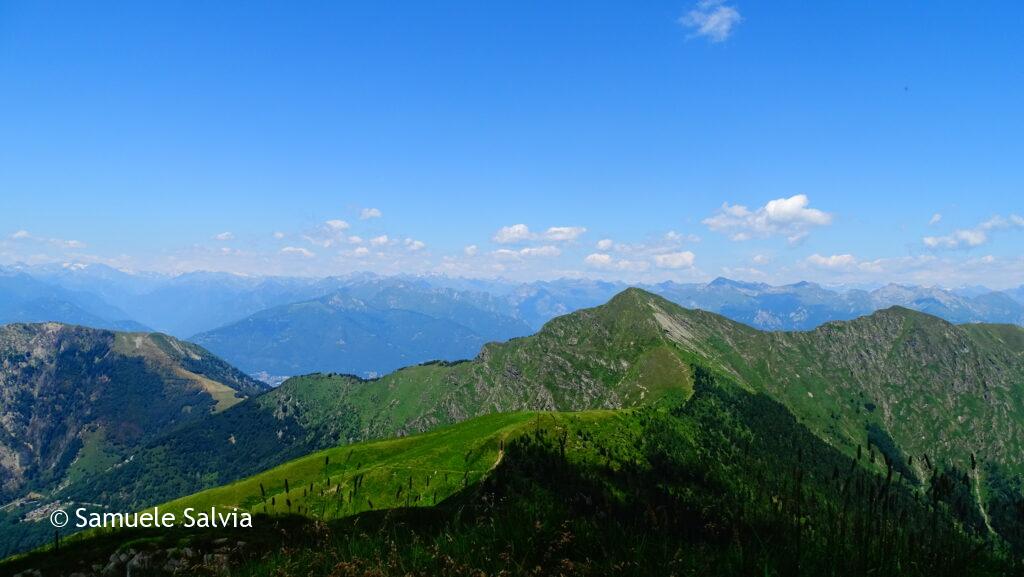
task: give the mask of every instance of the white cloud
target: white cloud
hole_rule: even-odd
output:
[[[390,240],[387,235],[381,235],[370,239],[370,244],[374,246],[382,246],[388,244]]]
[[[695,259],[694,253],[690,251],[677,252],[657,255],[654,258],[656,266],[660,268],[674,269],[689,268],[693,266]]]
[[[959,229],[953,231],[951,234],[943,236],[927,236],[922,239],[923,243],[930,248],[962,248],[979,246],[987,242],[988,236],[985,230],[977,229]]]
[[[464,254],[467,256],[475,256],[478,252],[478,245],[469,245],[464,248]]]
[[[593,268],[607,270],[614,270],[636,272],[641,272],[645,271],[650,267],[650,263],[646,261],[640,260],[616,259],[609,254],[601,253],[592,253],[584,258],[584,263]]]
[[[500,228],[491,239],[495,242],[501,244],[511,244],[540,239],[555,242],[565,242],[574,241],[587,231],[586,227],[570,226],[562,226],[550,227],[542,234],[533,233],[526,224],[521,223]]]
[[[354,235],[352,235],[347,238],[348,243],[350,244],[354,244],[358,245],[363,243],[363,239],[361,237]]]
[[[497,259],[509,261],[515,261],[533,257],[555,257],[561,255],[561,250],[557,247],[550,245],[523,248],[518,250],[505,248],[492,251],[490,254]]]
[[[288,246],[281,249],[279,253],[290,255],[295,255],[300,256],[304,258],[311,258],[316,255],[307,249],[300,247]]]
[[[493,237],[494,242],[501,244],[507,244],[525,241],[534,238],[534,236],[529,229],[527,225],[523,224],[516,224],[503,227],[497,231]]]
[[[601,239],[596,243],[596,247],[598,250],[605,251],[611,250],[614,245],[614,241],[611,239]]]
[[[934,225],[938,223],[942,220],[942,214],[938,213],[934,213],[930,219],[928,224],[930,225]]]
[[[832,222],[832,214],[810,207],[807,195],[799,194],[791,197],[772,200],[761,207],[753,211],[742,205],[723,204],[716,214],[701,221],[710,229],[717,232],[731,233],[732,240],[741,241],[754,237],[785,236],[790,243],[797,243],[806,236],[812,227],[825,226]]]
[[[692,233],[684,235],[673,230],[671,230],[664,235],[664,239],[669,242],[680,243],[684,241],[689,242],[700,242],[700,237]]]
[[[693,31],[691,36],[704,37],[715,43],[725,41],[731,34],[734,27],[742,21],[742,17],[735,7],[726,5],[723,0],[700,0],[695,7],[680,18],[679,23]]]
[[[966,229],[956,229],[947,235],[939,236],[927,236],[922,239],[923,244],[928,248],[937,249],[949,249],[972,248],[986,244],[989,240],[989,234],[994,231],[1009,229],[1024,229],[1024,217],[1012,213],[1007,217],[996,215],[987,220],[980,223],[974,227]]]
[[[563,226],[559,227],[549,227],[544,234],[544,238],[551,241],[562,242],[577,240],[576,239],[587,231],[586,227],[570,226]]]
[[[411,251],[418,251],[422,249],[426,246],[424,242],[410,238],[406,238],[404,241],[405,246]]]
[[[771,262],[771,257],[763,254],[757,254],[753,256],[752,261],[756,264],[762,265],[767,264]]]
[[[235,238],[232,232],[223,232],[214,236],[213,238],[218,241],[229,241]]]
[[[371,219],[378,218],[382,217],[382,211],[376,208],[365,208],[361,210],[360,216],[360,220],[366,220]]]
[[[276,239],[281,239],[285,238],[286,234],[283,232],[278,231],[273,233],[273,237]]]
[[[519,251],[519,254],[523,256],[540,256],[545,257],[558,256],[561,254],[561,250],[554,246],[546,245],[545,246],[525,248]]]
[[[494,257],[507,260],[510,259],[516,259],[520,258],[519,252],[515,250],[507,249],[497,249],[491,253]]]
[[[82,249],[87,247],[86,243],[78,240],[68,240],[57,238],[53,238],[39,237],[32,235],[29,231],[22,229],[10,235],[10,240],[21,241],[30,241],[34,243],[46,244],[63,249]]]
[[[352,251],[353,256],[362,257],[369,255],[370,252],[368,248],[364,247],[359,247]]]
[[[845,254],[831,255],[826,257],[819,254],[813,254],[806,259],[808,263],[819,268],[832,269],[846,269],[857,265],[857,259],[851,254]]]
[[[619,271],[642,272],[648,270],[650,267],[650,262],[639,260],[633,260],[621,259],[615,262],[615,266]]]
[[[323,224],[303,235],[303,238],[310,243],[323,248],[328,248],[334,245],[344,243],[346,240],[345,231],[351,226],[347,222],[343,220],[334,219],[325,221]]]

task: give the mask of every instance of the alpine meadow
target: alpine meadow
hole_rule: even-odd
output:
[[[59,3],[0,0],[0,480],[0,575],[16,577],[1024,577],[1024,173],[1024,5],[1011,4],[803,4],[718,0],[521,4],[442,3]]]

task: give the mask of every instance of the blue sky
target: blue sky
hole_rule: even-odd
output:
[[[640,280],[699,280],[719,276],[779,282],[984,284],[998,288],[1024,283],[1024,138],[1024,7],[1018,3],[645,2],[481,3],[60,3],[0,1],[0,262],[102,262],[133,270],[223,270],[243,273],[323,275],[363,270],[532,279],[577,276]]]

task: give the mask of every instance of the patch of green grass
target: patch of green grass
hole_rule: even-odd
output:
[[[73,462],[67,469],[66,478],[69,482],[76,482],[87,476],[102,472],[113,466],[121,460],[118,454],[110,450],[110,446],[107,442],[104,429],[98,426],[82,430],[81,434],[82,446]]]
[[[597,411],[583,414],[523,413],[489,415],[415,436],[361,443],[324,450],[289,462],[254,476],[161,505],[158,509],[179,515],[188,507],[204,512],[214,508],[226,511],[236,510],[275,515],[293,513],[325,519],[342,517],[374,509],[433,505],[478,482],[499,463],[506,442],[534,426],[537,420],[557,423],[572,419],[589,422],[609,418],[612,412]]]

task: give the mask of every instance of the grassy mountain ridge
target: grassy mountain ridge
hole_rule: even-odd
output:
[[[693,377],[682,356],[658,334],[658,324],[637,305],[636,293],[627,291],[604,306],[551,320],[537,335],[484,346],[475,361],[456,363],[429,363],[402,369],[378,379],[367,380],[345,375],[318,374],[294,378],[264,395],[151,443],[140,451],[132,462],[111,472],[72,485],[67,492],[80,500],[98,499],[120,506],[140,507],[243,477],[300,455],[337,444],[409,434],[485,414],[529,410],[575,410],[637,406],[668,396],[688,397]]]
[[[1021,359],[1018,331],[1004,326],[957,326],[908,309],[894,308],[852,321],[831,323],[809,332],[765,333],[709,312],[685,309],[640,289],[629,289],[605,304],[551,320],[534,336],[486,345],[473,361],[416,365],[371,381],[344,375],[322,374],[293,378],[277,389],[148,444],[129,465],[67,488],[80,501],[91,495],[118,508],[142,507],[239,479],[315,450],[364,440],[412,434],[485,414],[531,410],[567,411],[626,408],[683,400],[693,394],[695,364],[720,374],[752,393],[763,393],[782,403],[809,429],[849,457],[866,450],[880,452],[908,477],[927,482],[926,452],[935,466],[964,468],[973,455],[983,465],[974,471],[980,514],[997,515],[992,496],[1020,475]],[[1015,490],[1001,490],[1005,502],[1012,502]]]

